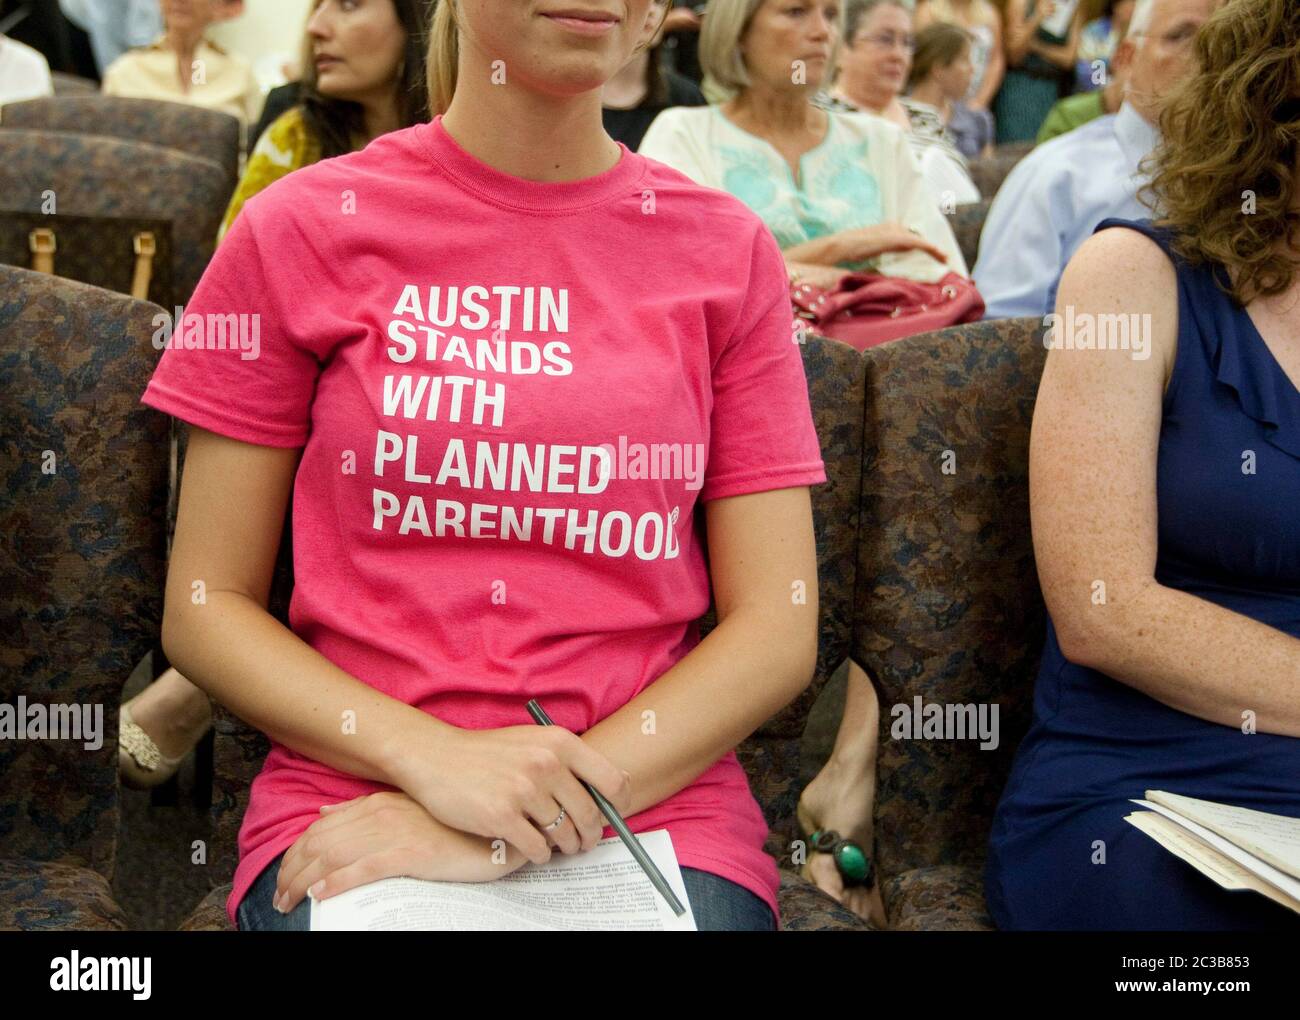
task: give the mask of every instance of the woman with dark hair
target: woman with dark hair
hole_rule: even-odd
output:
[[[1003,2],[993,3],[988,0],[919,0],[915,5],[915,23],[918,33],[935,24],[942,23],[951,24],[966,31],[972,40],[971,58],[973,73],[964,101],[969,109],[988,112],[1005,75],[1006,65],[1003,50],[1003,25],[1000,10]]]
[[[296,105],[275,120],[256,143],[222,224],[218,239],[222,239],[247,199],[281,177],[305,165],[362,148],[379,135],[420,122],[429,116],[425,79],[426,4],[421,0],[317,0],[308,21],[302,60],[303,75]]]
[[[658,114],[668,107],[704,105],[705,99],[699,87],[688,78],[662,65],[661,54],[664,32],[660,26],[671,13],[665,14],[669,0],[652,0],[647,31],[651,36],[649,45],[637,51],[629,62],[602,89],[602,118],[606,130],[612,138],[636,150],[650,125]]]
[[[986,889],[991,916],[1004,929],[1294,929],[1300,918],[1262,896],[1223,890],[1127,821],[1147,791],[1161,791],[1294,818],[1300,818],[1300,325],[1300,10],[1293,0],[1231,0],[1194,37],[1199,70],[1177,89],[1161,117],[1162,144],[1151,159],[1153,221],[1106,220],[1070,261],[1060,284],[1031,436],[1030,489],[1034,549],[1049,621],[1030,730],[1017,751],[991,833]],[[1067,308],[1070,323],[1131,322],[1132,330],[1086,346],[1063,328]]]
[[[992,147],[994,130],[992,115],[986,110],[972,110],[964,103],[974,69],[971,61],[972,39],[967,31],[953,24],[938,22],[921,29],[917,34],[909,82],[909,102],[919,115],[938,123],[964,157],[973,159]]]
[[[378,136],[428,119],[425,59],[427,18],[424,0],[317,0],[307,25],[300,103],[279,117],[255,145],[217,236],[221,242],[248,199],[298,168],[361,148]],[[119,736],[119,774],[126,785],[143,789],[166,782],[211,724],[209,697],[174,668],[168,668],[150,685],[121,707]]]

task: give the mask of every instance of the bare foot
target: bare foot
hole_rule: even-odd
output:
[[[210,701],[206,693],[191,683],[174,668],[169,668],[131,702],[131,717],[151,738],[165,757],[178,759],[190,751],[211,725],[212,717]]]

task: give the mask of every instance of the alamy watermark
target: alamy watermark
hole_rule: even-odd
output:
[[[260,353],[260,315],[244,313],[185,313],[181,306],[176,306],[174,316],[162,311],[154,316],[152,344],[158,350],[178,348],[188,350],[238,350],[242,360],[256,360]]]
[[[0,740],[66,740],[81,741],[85,750],[91,751],[100,749],[103,744],[103,722],[104,706],[100,704],[55,704],[29,703],[24,695],[19,695],[16,705],[0,702]]]
[[[1150,313],[1107,314],[1077,313],[1072,305],[1066,305],[1064,314],[1051,313],[1044,317],[1043,324],[1046,329],[1042,342],[1047,349],[1066,350],[1119,350],[1130,351],[1133,360],[1144,361],[1151,356],[1152,328],[1152,317]]]
[[[890,733],[894,740],[979,740],[981,750],[996,749],[999,745],[999,706],[995,703],[975,704],[924,702],[922,696],[915,696],[911,705],[903,702],[891,707],[892,722]]]
[[[56,956],[51,961],[50,988],[55,991],[130,991],[134,1000],[148,1000],[151,995],[151,957],[111,957],[83,956],[74,948],[68,957]]]

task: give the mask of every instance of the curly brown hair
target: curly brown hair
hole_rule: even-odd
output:
[[[1217,264],[1229,271],[1219,284],[1243,307],[1256,297],[1280,294],[1290,286],[1300,268],[1300,211],[1295,207],[1300,128],[1300,4],[1293,0],[1228,0],[1201,29],[1195,41],[1197,71],[1175,89],[1159,118],[1163,140],[1146,164],[1152,175],[1143,197],[1156,212],[1155,225],[1172,229],[1174,250],[1192,265]]]

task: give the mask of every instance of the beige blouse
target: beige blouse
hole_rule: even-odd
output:
[[[205,40],[199,43],[188,76],[188,89],[183,91],[177,54],[160,38],[148,46],[132,49],[113,62],[104,73],[103,92],[110,95],[155,99],[191,104],[232,114],[246,125],[260,115],[263,99],[260,88],[248,64]]]

